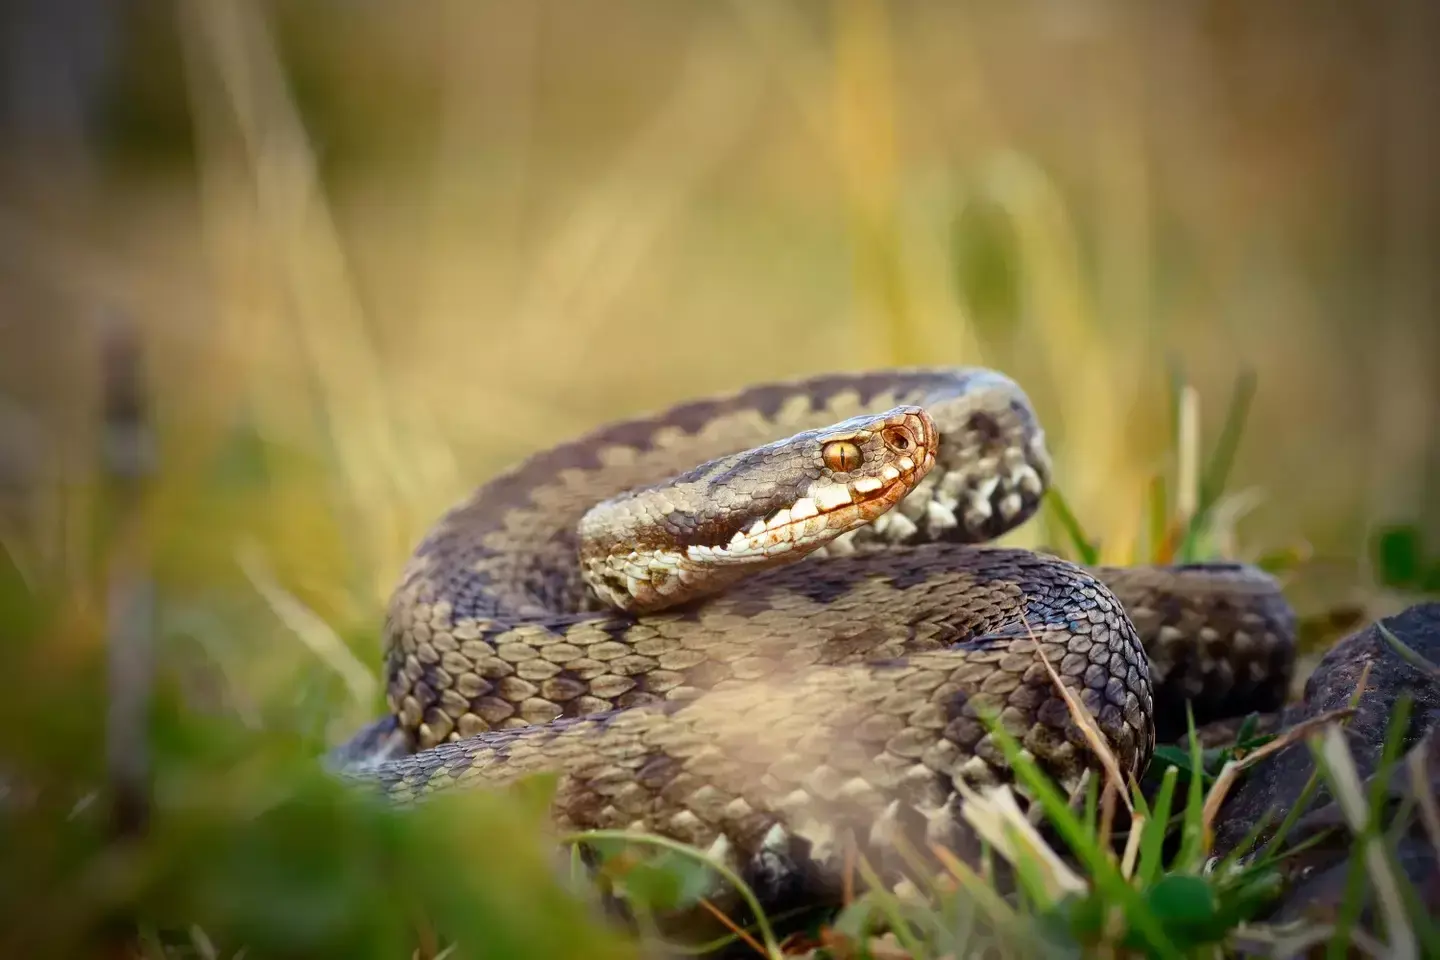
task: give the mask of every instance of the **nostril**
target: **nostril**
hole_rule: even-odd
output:
[[[913,446],[914,442],[908,432],[902,428],[892,427],[885,431],[883,437],[887,446],[898,452],[905,452]]]

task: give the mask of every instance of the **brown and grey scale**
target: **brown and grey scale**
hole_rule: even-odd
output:
[[[960,369],[840,375],[750,389],[606,428],[538,455],[485,486],[442,518],[409,563],[388,611],[386,660],[393,717],[363,732],[340,755],[353,762],[382,740],[405,755],[351,768],[401,801],[460,784],[503,784],[540,769],[561,773],[554,818],[563,828],[640,827],[721,851],[739,863],[802,872],[828,861],[842,836],[870,836],[883,824],[900,824],[938,842],[958,843],[955,781],[1003,782],[1006,768],[979,717],[990,708],[1064,786],[1096,763],[1037,654],[1042,654],[1090,710],[1125,769],[1140,774],[1154,750],[1157,714],[1169,719],[1188,694],[1202,711],[1241,709],[1284,695],[1293,654],[1293,616],[1273,579],[1242,565],[1084,569],[1031,551],[980,546],[1032,516],[1052,471],[1039,423],[1019,386],[992,370]],[[600,601],[585,581],[579,557],[600,538],[605,553],[636,550],[617,564],[644,594],[646,569],[688,570],[704,590],[706,571],[774,550],[775,563],[669,608],[623,611]],[[600,537],[580,534],[588,513],[616,497],[623,522]],[[873,439],[892,422],[903,422],[931,458]]]

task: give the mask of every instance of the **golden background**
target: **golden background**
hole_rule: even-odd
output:
[[[1415,523],[1436,533],[1436,233],[1434,12],[1423,5],[1013,3],[455,3],[150,4],[91,10],[101,70],[83,71],[85,49],[35,10],[13,14],[12,51],[29,42],[33,77],[89,78],[91,102],[70,86],[41,119],[14,108],[0,215],[0,408],[9,496],[2,543],[25,577],[68,590],[79,625],[102,616],[91,533],[97,501],[97,331],[117,315],[142,329],[160,461],[145,511],[146,547],[182,638],[223,620],[225,639],[204,641],[239,690],[274,690],[327,663],[370,692],[382,603],[407,552],[440,510],[502,466],[601,422],[770,378],[907,363],[996,365],[1026,386],[1049,430],[1061,491],[1110,561],[1137,557],[1152,476],[1175,478],[1174,377],[1193,386],[1202,449],[1212,448],[1236,378],[1254,371],[1256,392],[1229,486],[1236,556],[1296,550],[1295,601],[1307,610],[1369,596],[1367,537],[1378,524]],[[374,711],[363,695],[334,718],[336,733]],[[1030,545],[1059,539],[1039,520],[1012,538]]]

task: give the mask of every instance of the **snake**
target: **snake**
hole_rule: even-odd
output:
[[[985,367],[920,367],[825,374],[752,386],[608,425],[535,454],[492,478],[444,513],[408,558],[384,615],[386,713],[333,752],[340,769],[400,804],[459,788],[505,788],[538,773],[556,776],[548,817],[559,830],[644,830],[704,849],[771,897],[793,889],[831,889],[850,848],[873,851],[898,834],[922,845],[965,845],[964,789],[1016,782],[993,725],[998,723],[1053,782],[1072,791],[1101,766],[1095,729],[1125,777],[1143,775],[1159,742],[1194,721],[1279,709],[1291,682],[1296,617],[1275,577],[1242,562],[1123,565],[1080,564],[1050,552],[994,543],[1038,513],[1055,471],[1035,406],[1013,378]]]

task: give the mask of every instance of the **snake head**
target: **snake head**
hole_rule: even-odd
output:
[[[594,506],[579,522],[581,575],[600,599],[622,610],[645,613],[719,592],[741,578],[800,559],[843,534],[872,522],[902,500],[933,467],[939,439],[934,420],[922,407],[904,405],[879,414],[863,415],[711,461],[670,481],[617,496]]]

